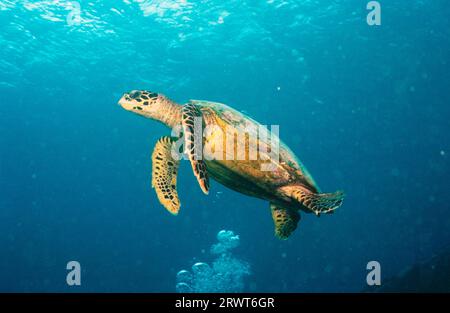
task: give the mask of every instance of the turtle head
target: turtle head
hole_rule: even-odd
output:
[[[119,105],[126,110],[140,115],[149,118],[160,121],[170,127],[172,127],[180,121],[181,117],[181,106],[177,104],[165,96],[154,92],[143,90],[133,90],[124,94],[119,101]]]
[[[161,110],[162,102],[167,98],[162,95],[153,92],[142,90],[133,90],[124,94],[119,101],[119,103],[125,110],[133,112],[150,118],[154,118],[156,113]]]

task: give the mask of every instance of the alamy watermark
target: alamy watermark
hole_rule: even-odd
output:
[[[78,25],[81,23],[81,6],[79,2],[75,1],[71,1],[70,4],[70,11],[66,18],[66,21],[69,26]]]
[[[372,286],[380,286],[381,284],[381,266],[379,262],[375,261],[371,261],[367,263],[366,269],[371,271],[367,274],[366,279],[367,285]]]
[[[226,161],[260,161],[260,167],[262,171],[273,171],[277,168],[280,161],[280,150],[279,125],[271,125],[270,129],[265,125],[251,125],[238,130],[233,127],[220,127],[217,125],[208,125],[203,128],[203,119],[199,117],[194,118],[193,139],[194,159],[199,161],[203,159],[209,161],[215,160]],[[177,125],[172,129],[171,138],[178,138],[172,146],[171,155],[176,160],[187,159],[187,155],[183,152],[192,148],[185,146],[186,142],[184,136],[182,125]]]
[[[66,277],[66,281],[67,285],[72,286],[80,286],[81,284],[81,266],[79,262],[77,261],[69,261],[66,266],[66,269],[69,270]]]
[[[69,270],[66,277],[66,281],[67,285],[72,286],[81,286],[81,264],[77,261],[69,261],[66,266],[66,269]],[[366,282],[368,286],[381,286],[381,264],[377,261],[371,261],[367,263],[366,269],[369,271],[366,277]]]
[[[381,4],[377,1],[370,1],[369,3],[368,1],[366,8],[370,11],[367,16],[367,24],[370,26],[380,26],[381,24]]]

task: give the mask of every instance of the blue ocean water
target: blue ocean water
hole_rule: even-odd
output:
[[[382,26],[369,26],[366,22],[368,0],[266,0],[262,1],[214,0],[34,1],[0,1],[0,9],[0,291],[28,291],[175,292],[177,272],[199,262],[213,262],[209,250],[220,230],[229,229],[240,235],[240,244],[232,253],[249,264],[252,272],[245,279],[244,291],[271,292],[330,292],[359,291],[366,287],[367,263],[373,260],[380,262],[383,280],[426,258],[450,243],[449,142],[450,31],[448,2],[443,0],[412,0],[382,1]],[[345,204],[330,216],[303,215],[297,231],[286,242],[275,239],[268,202],[238,194],[212,181],[210,196],[203,196],[187,161],[181,164],[177,186],[183,208],[176,218],[164,210],[151,187],[151,151],[158,138],[171,132],[162,125],[126,112],[116,104],[123,92],[133,89],[146,89],[163,93],[182,104],[190,99],[204,99],[226,103],[267,125],[280,125],[280,137],[297,154],[324,191],[346,190]],[[66,285],[66,263],[74,259],[81,264],[81,286]]]

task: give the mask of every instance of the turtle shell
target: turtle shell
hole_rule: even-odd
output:
[[[319,189],[311,176],[295,155],[276,135],[268,131],[266,127],[244,114],[222,103],[199,100],[190,100],[202,113],[204,122],[203,155],[210,175],[216,180],[226,186],[239,192],[256,197],[270,200],[276,197],[276,190],[281,186],[300,184],[313,192],[319,192]],[[271,141],[279,147],[277,155],[271,146]]]

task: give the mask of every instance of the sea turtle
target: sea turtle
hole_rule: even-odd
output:
[[[160,203],[171,213],[175,215],[179,213],[180,203],[176,189],[177,181],[177,173],[180,159],[177,154],[182,144],[184,151],[191,163],[193,171],[203,192],[208,195],[209,185],[209,176],[225,186],[241,193],[269,201],[273,220],[275,225],[275,235],[281,239],[287,239],[296,228],[300,218],[299,211],[316,214],[331,213],[342,204],[344,194],[340,191],[333,193],[321,193],[313,179],[291,150],[272,133],[268,132],[263,136],[262,127],[258,122],[224,104],[200,100],[191,100],[183,105],[178,104],[162,94],[143,90],[134,90],[123,95],[119,102],[124,109],[145,117],[159,121],[174,130],[178,125],[182,132],[177,136],[164,136],[157,141],[152,154],[152,186],[156,191]],[[274,159],[272,152],[278,149],[278,153]],[[274,142],[279,144],[274,150]]]

